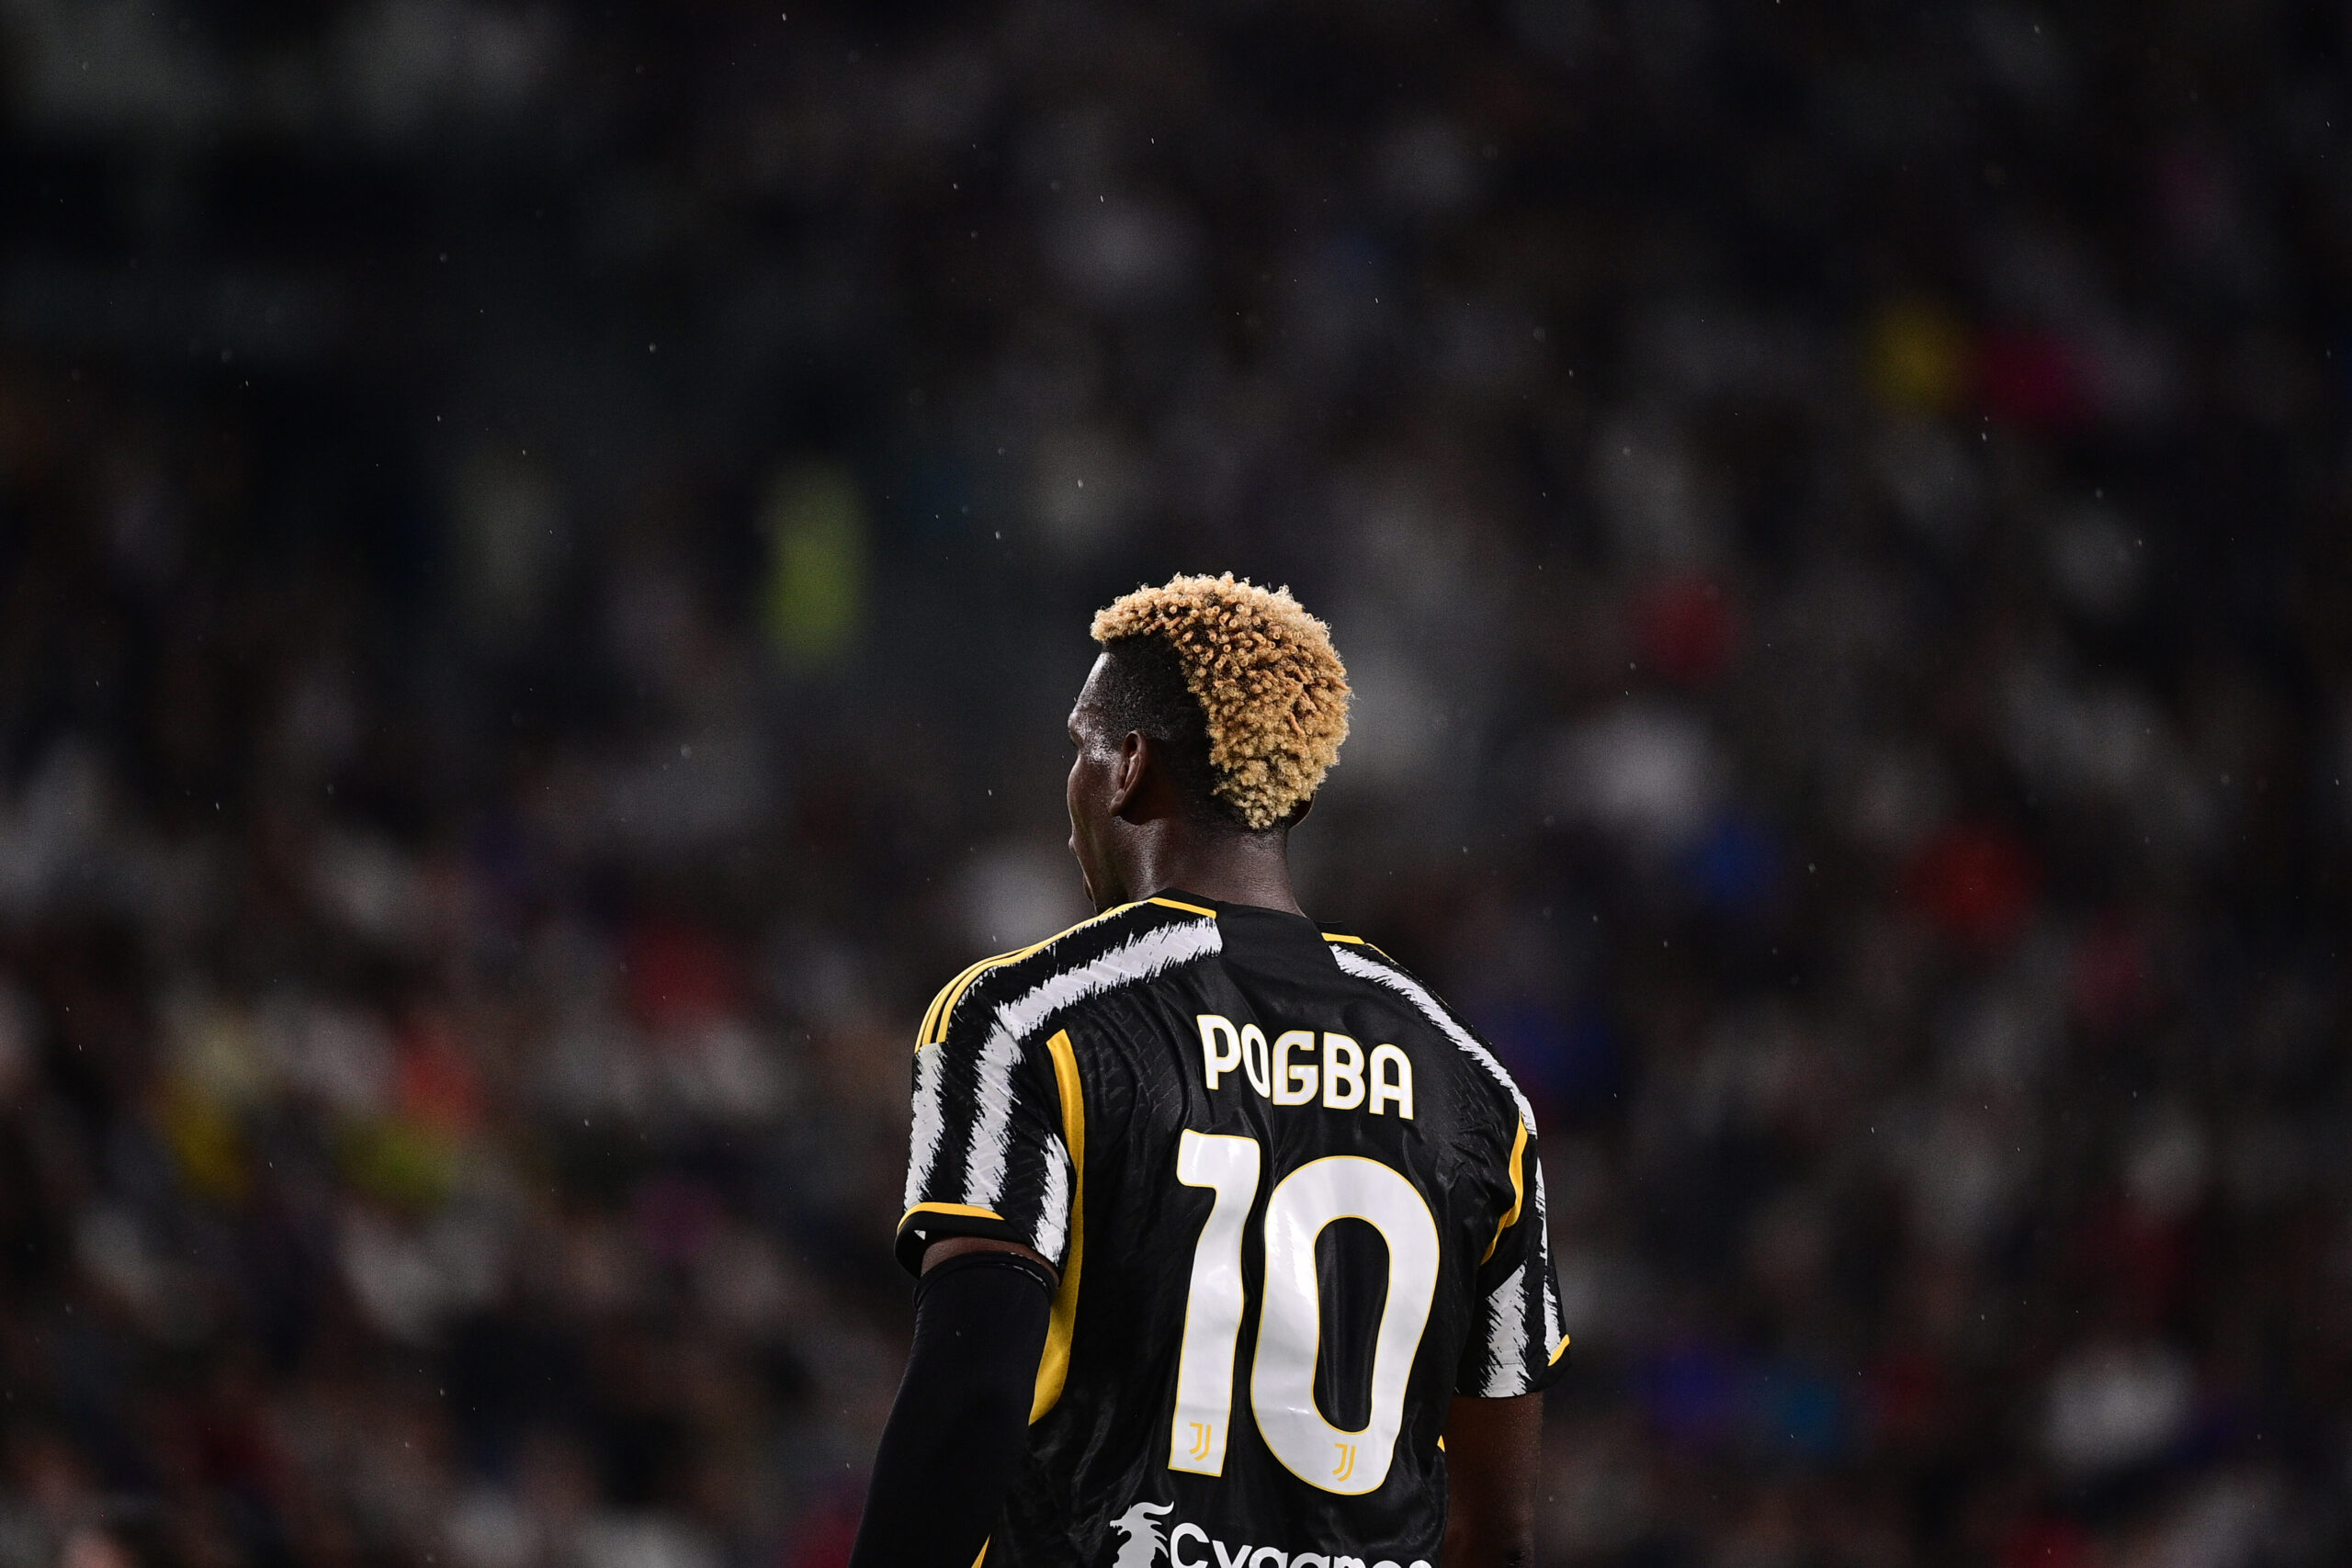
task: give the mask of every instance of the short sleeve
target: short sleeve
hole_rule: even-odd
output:
[[[1562,1322],[1558,1286],[1549,1247],[1543,1176],[1534,1136],[1523,1120],[1518,1125],[1509,1160],[1514,1203],[1499,1222],[1492,1247],[1476,1273],[1477,1293],[1471,1329],[1457,1375],[1457,1394],[1500,1399],[1539,1391],[1564,1376],[1568,1337]]]
[[[929,1244],[950,1236],[977,1236],[1020,1243],[1060,1269],[1068,1249],[1076,1172],[1062,1096],[1078,1090],[1069,1036],[1057,1032],[1028,1039],[1016,1036],[985,998],[990,988],[959,976],[960,995],[943,993],[915,1055],[908,1178],[895,1251],[903,1267],[917,1274]]]

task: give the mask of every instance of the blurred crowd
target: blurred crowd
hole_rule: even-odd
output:
[[[1544,1568],[2300,1568],[2352,1555],[2352,1133],[2342,974],[2352,765],[2352,175],[2345,8],[2290,0],[1823,5],[1750,0],[587,5],[533,0],[0,0],[0,1568],[442,1563],[466,1568],[837,1568],[910,1321],[891,1262],[914,1021],[956,969],[1082,916],[1060,815],[1061,728],[1096,604],[1181,569],[1286,582],[1331,623],[1358,685],[1354,737],[1295,850],[1310,909],[1393,951],[1479,1021],[1538,1105],[1575,1368],[1551,1399],[1541,1519]]]

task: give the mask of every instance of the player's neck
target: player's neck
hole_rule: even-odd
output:
[[[1153,824],[1158,830],[1137,834],[1128,844],[1125,883],[1137,897],[1177,888],[1216,902],[1256,906],[1303,914],[1291,883],[1285,835],[1205,834],[1182,823]]]

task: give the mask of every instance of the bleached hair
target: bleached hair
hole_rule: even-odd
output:
[[[1284,588],[1262,589],[1228,572],[1219,577],[1177,575],[1162,586],[1138,588],[1097,613],[1091,626],[1092,638],[1107,647],[1136,637],[1159,638],[1174,653],[1190,692],[1205,714],[1213,793],[1253,831],[1272,828],[1315,795],[1347,736],[1350,687],[1326,625],[1309,615]]]

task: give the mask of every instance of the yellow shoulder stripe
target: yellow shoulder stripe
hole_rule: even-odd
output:
[[[1561,1339],[1551,1354],[1547,1365],[1555,1363],[1569,1347],[1570,1336],[1564,1334]]]
[[[919,1031],[917,1050],[944,1040],[951,1017],[963,994],[987,971],[1023,959],[1078,930],[1136,907],[1132,902],[1110,908],[1028,946],[981,960],[964,970],[934,997]]]
[[[1084,1240],[1085,1156],[1085,1113],[1074,1048],[1067,1031],[1057,1031],[1048,1042],[1062,1111],[1063,1137],[1074,1171],[1067,1254],[1050,1311],[1048,1333],[1036,1374],[1030,1421],[1033,1425],[1057,1404],[1067,1380],[1074,1332]]]
[[[1003,1216],[992,1209],[974,1205],[942,1202],[922,1202],[910,1207],[902,1216],[898,1228],[901,1230],[919,1213],[932,1213],[956,1216],[984,1218],[1003,1224]]]
[[[1482,1263],[1491,1258],[1498,1247],[1501,1235],[1519,1220],[1524,1201],[1523,1156],[1528,1135],[1526,1123],[1522,1120],[1518,1122],[1509,1165],[1509,1169],[1514,1196],[1512,1204],[1498,1224],[1494,1238],[1481,1259]]]
[[[1147,900],[1150,903],[1213,919],[1216,917],[1216,910],[1163,897],[1154,897]]]
[[[1325,941],[1351,945],[1373,953],[1392,964],[1396,962],[1375,944],[1360,936],[1342,932],[1325,931],[1320,933]]]
[[[980,960],[960,972],[935,995],[926,1012],[918,1034],[918,1047],[933,1042],[943,1034],[945,1018],[965,987],[985,969],[1010,959],[1013,954],[1004,954]]]

